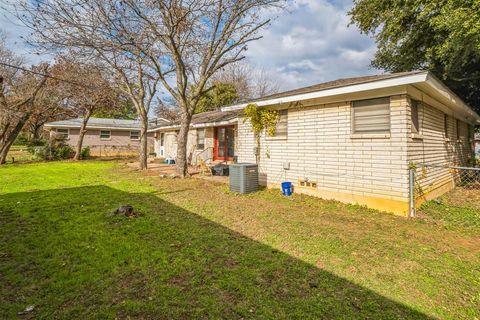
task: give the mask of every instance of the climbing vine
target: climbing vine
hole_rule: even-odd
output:
[[[258,140],[264,129],[269,136],[274,136],[276,131],[276,125],[279,119],[279,113],[274,110],[267,110],[264,108],[262,108],[255,104],[248,104],[244,110],[245,114],[245,118],[244,121],[249,120],[252,126],[252,129]]]
[[[244,110],[245,116],[244,122],[249,120],[256,140],[256,144],[257,150],[256,154],[258,163],[258,159],[260,147],[260,138],[263,131],[265,130],[266,134],[270,136],[274,136],[276,131],[276,125],[279,119],[279,113],[274,110],[269,110],[262,108],[255,104],[248,104]],[[266,155],[269,157],[269,154]]]

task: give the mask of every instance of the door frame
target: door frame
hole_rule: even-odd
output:
[[[228,144],[226,132],[227,132],[227,128],[231,128],[234,132],[235,125],[227,125],[229,126],[224,126],[214,127],[214,140],[213,155],[213,159],[214,161],[218,160],[227,161],[232,161],[234,158],[234,156],[229,157],[227,156],[219,157],[218,154],[218,130],[222,128],[225,128],[225,144],[223,148],[224,150],[224,154],[225,156],[228,152]]]

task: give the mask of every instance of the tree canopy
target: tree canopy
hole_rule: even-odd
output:
[[[418,69],[431,71],[440,78],[458,95],[478,111],[480,111],[480,0],[354,0],[354,7],[349,13],[354,24],[358,26],[361,31],[374,37],[378,47],[377,51],[372,62],[372,66],[394,72],[409,71]]]

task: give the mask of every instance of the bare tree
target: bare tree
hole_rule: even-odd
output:
[[[69,105],[62,89],[64,84],[63,82],[55,79],[49,78],[41,91],[37,94],[35,111],[27,122],[23,131],[29,134],[31,140],[39,140],[41,137],[44,124],[48,122],[66,119],[77,116],[73,108]]]
[[[231,83],[234,85],[241,100],[245,100],[257,98],[265,96],[279,92],[280,87],[278,83],[268,71],[262,68],[255,67],[243,61],[242,61],[226,66],[213,77],[214,80],[222,83]]]
[[[167,99],[167,101],[161,99],[157,97],[157,103],[154,109],[154,113],[158,118],[162,118],[170,121],[174,121],[178,120],[179,116],[179,109],[175,102],[170,100],[171,99]]]
[[[264,16],[267,10],[281,7],[286,0],[89,0],[47,0],[39,2],[32,2],[23,0],[18,7],[17,16],[34,31],[36,45],[52,49],[67,48],[91,52],[106,63],[110,64],[124,84],[134,103],[145,127],[141,134],[146,134],[147,116],[156,88],[158,80],[175,100],[180,109],[180,130],[178,135],[177,170],[180,176],[187,176],[187,137],[192,116],[200,98],[212,88],[208,84],[211,77],[225,66],[242,60],[248,44],[261,38],[258,34],[259,30],[268,25],[270,20]],[[146,159],[141,159],[141,168],[146,167]],[[145,147],[143,155],[146,155],[146,136]]]
[[[47,65],[38,66],[32,68],[31,72],[23,67],[24,62],[23,58],[18,56],[8,49],[5,40],[4,34],[0,31],[0,164],[4,164],[11,146],[27,122],[34,113],[35,109],[35,99],[46,82],[46,77],[37,75],[46,70]]]
[[[48,0],[34,3],[30,1],[20,1],[11,9],[26,26],[32,29],[33,33],[30,43],[41,50],[60,52],[73,54],[77,57],[83,57],[83,61],[94,61],[98,64],[102,64],[111,72],[111,76],[119,83],[118,88],[130,98],[137,111],[142,124],[140,135],[140,152],[139,157],[140,169],[147,169],[147,142],[148,116],[156,91],[159,80],[156,74],[149,64],[152,59],[160,61],[159,46],[155,43],[151,33],[135,16],[130,7],[125,1],[107,0],[93,0],[89,1],[79,0]],[[165,67],[169,62],[162,62]]]
[[[0,164],[6,163],[6,158],[11,146],[30,118],[35,111],[35,100],[37,95],[45,84],[47,77],[43,76],[37,76],[35,73],[46,72],[47,66],[33,68],[33,73],[25,72],[21,74],[15,79],[9,79],[6,81],[0,70]]]
[[[225,66],[242,60],[249,43],[261,38],[258,33],[262,28],[268,25],[270,21],[264,14],[266,10],[282,7],[284,0],[194,0],[181,1],[153,0],[135,1],[131,0],[126,3],[137,19],[141,20],[145,24],[162,48],[161,60],[149,56],[162,84],[176,101],[180,109],[180,127],[177,144],[177,173],[183,177],[188,174],[187,167],[187,140],[190,123],[194,112],[201,97],[213,87],[208,85],[211,77]],[[171,84],[165,76],[165,67],[162,61],[173,61],[174,71],[173,77],[175,86]]]
[[[96,111],[109,110],[119,107],[116,91],[100,67],[93,64],[80,64],[76,62],[72,58],[60,57],[51,68],[51,74],[56,82],[56,95],[62,99],[69,109],[82,119],[78,142],[75,151],[74,160],[80,160],[84,137],[87,131],[87,125],[90,118]],[[61,79],[60,81],[55,79]]]

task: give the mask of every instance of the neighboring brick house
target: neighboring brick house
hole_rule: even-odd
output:
[[[469,165],[473,157],[473,125],[479,123],[480,117],[434,76],[427,72],[407,72],[338,80],[277,94],[235,105],[221,108],[230,117],[228,123],[215,125],[215,121],[193,124],[189,139],[189,150],[204,150],[210,160],[231,160],[235,156],[239,162],[254,162],[258,159],[261,183],[270,187],[279,188],[281,182],[287,180],[293,182],[295,191],[325,198],[364,205],[378,209],[407,215],[409,207],[409,178],[408,171],[410,163],[425,163],[437,165]],[[280,117],[275,138],[262,135],[260,149],[256,148],[255,138],[250,125],[242,115],[241,111],[248,103],[255,103],[259,106],[279,110]],[[425,199],[437,196],[453,188],[453,177],[449,170],[439,169],[431,172],[429,181],[424,181],[426,193]],[[162,132],[164,136],[175,133],[175,129],[160,125],[152,129],[157,135]],[[199,134],[197,129],[212,128]],[[225,133],[228,127],[231,134]]]
[[[83,147],[89,147],[93,156],[109,156],[132,155],[138,154],[140,143],[140,121],[136,120],[110,119],[106,118],[90,118],[87,125],[87,131],[84,137],[83,143]],[[64,137],[66,142],[74,148],[77,146],[82,119],[80,118],[65,120],[46,123],[44,127],[53,135]],[[153,134],[149,132],[148,139],[149,148],[153,153]],[[158,119],[157,122],[168,122],[163,119]]]

